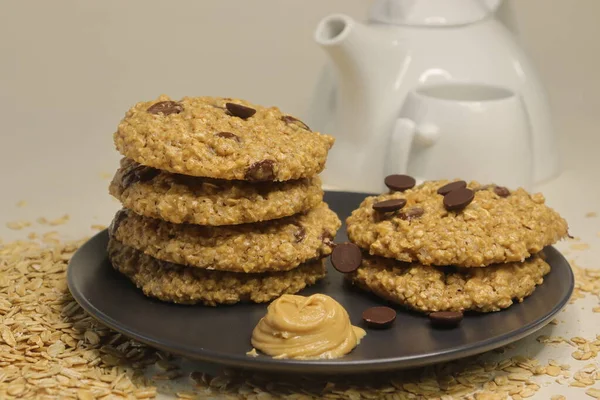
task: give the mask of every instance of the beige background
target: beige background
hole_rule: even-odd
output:
[[[12,194],[0,200],[0,206],[6,206],[16,198],[25,198],[30,204],[29,211],[18,211],[18,215],[60,214],[69,211],[72,215],[89,218],[91,207],[99,221],[105,221],[117,206],[106,194],[107,178],[115,169],[119,156],[113,148],[111,134],[127,108],[137,101],[166,93],[176,98],[185,95],[219,95],[248,98],[267,105],[276,104],[288,112],[304,117],[317,75],[326,61],[325,54],[312,40],[313,30],[320,18],[332,12],[344,12],[360,19],[364,18],[370,1],[360,0],[258,0],[248,1],[190,0],[20,1],[0,1],[0,138],[0,165],[3,175],[3,192]],[[529,50],[550,93],[558,130],[564,143],[596,137],[600,82],[596,75],[600,69],[600,23],[600,0],[518,0],[511,3],[524,44]],[[566,167],[597,156],[593,145],[575,151],[566,146]]]

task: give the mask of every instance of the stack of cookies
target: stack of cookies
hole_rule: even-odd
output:
[[[113,137],[118,151],[125,156],[110,186],[110,191],[125,207],[116,214],[109,230],[109,257],[115,269],[124,274],[149,296],[176,303],[213,305],[235,303],[240,301],[267,302],[286,293],[295,293],[325,276],[324,257],[331,253],[334,235],[342,223],[324,202],[319,173],[324,167],[328,151],[335,141],[332,137],[313,132],[301,121],[274,108],[265,108],[240,100],[206,97],[186,98],[176,102],[162,95],[155,101],[138,103],[128,111]]]
[[[347,220],[349,239],[362,250],[362,259],[354,262],[358,268],[347,274],[354,284],[383,298],[420,312],[431,313],[443,311],[458,312],[469,310],[488,312],[501,310],[530,295],[550,271],[550,266],[544,261],[543,248],[554,243],[568,234],[566,221],[545,204],[545,198],[540,193],[531,195],[522,189],[511,191],[503,187],[462,181],[429,181],[415,187],[415,180],[405,175],[391,175],[385,181],[391,193],[367,198]]]

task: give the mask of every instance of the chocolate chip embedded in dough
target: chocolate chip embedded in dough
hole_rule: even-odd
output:
[[[393,308],[382,306],[377,307],[372,307],[366,310],[362,313],[362,317],[369,327],[374,328],[388,328],[392,325],[395,320],[396,316],[396,312]]]
[[[412,220],[421,217],[424,213],[424,209],[420,207],[411,207],[411,208],[404,210],[397,215],[403,220],[411,221]]]
[[[331,255],[331,262],[335,269],[343,273],[349,273],[355,271],[362,264],[362,253],[359,247],[352,243],[337,244]]]
[[[325,230],[324,230],[320,236],[320,240],[321,240],[323,244],[331,248],[334,248],[335,246],[334,240],[333,242],[334,237],[331,233]]]
[[[160,174],[160,170],[151,167],[145,166],[138,164],[132,164],[123,174],[121,180],[121,185],[123,190],[129,187],[133,184],[139,182],[146,182],[151,180]]]
[[[306,236],[306,232],[305,228],[301,225],[297,225],[298,227],[298,229],[295,233],[294,231],[294,235],[296,243],[300,243]]]
[[[383,202],[374,203],[372,207],[375,211],[382,212],[390,212],[399,210],[403,208],[407,203],[406,199],[390,199],[392,200],[381,201]]]
[[[510,190],[505,187],[500,186],[496,186],[495,188],[494,186],[494,191],[498,196],[503,197],[508,197],[510,194]]]
[[[256,112],[256,110],[255,109],[238,104],[232,103],[226,103],[226,107],[229,112],[232,115],[240,118],[245,119],[252,117]]]
[[[183,107],[180,103],[173,101],[162,101],[156,103],[148,108],[147,111],[148,113],[157,115],[158,114],[162,114],[166,116],[173,114],[178,114],[183,111]]]
[[[466,188],[467,184],[465,181],[462,180],[449,183],[443,186],[438,189],[437,193],[441,195],[446,195],[452,191],[459,189]]]
[[[272,181],[275,177],[274,170],[274,166],[275,162],[272,160],[263,160],[254,163],[249,166],[246,172],[245,176],[245,180],[258,182],[263,181]]]
[[[127,211],[123,209],[122,209],[117,212],[108,229],[109,236],[114,237],[120,225],[123,221],[128,215]]]
[[[454,327],[458,326],[463,319],[463,312],[445,311],[435,312],[429,314],[429,318],[432,325],[436,327],[442,327],[447,328]]]
[[[387,176],[384,180],[385,185],[392,191],[398,191],[402,192],[411,188],[415,186],[416,182],[414,178],[410,176],[406,175],[394,174],[396,175],[391,175]]]
[[[445,195],[443,201],[444,207],[449,211],[455,211],[463,209],[467,206],[473,201],[474,197],[474,193],[472,190],[465,188],[460,188],[452,191]]]
[[[287,115],[281,118],[286,124],[291,125],[295,125],[301,128],[306,130],[311,131],[307,124],[306,124],[302,121],[294,117]]]
[[[214,135],[221,138],[229,139],[232,139],[238,142],[240,142],[240,138],[236,135],[230,132],[219,132]]]

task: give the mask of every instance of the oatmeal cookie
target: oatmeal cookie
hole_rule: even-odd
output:
[[[414,310],[426,313],[440,311],[463,311],[470,310],[484,312],[498,311],[508,307],[515,301],[522,302],[524,298],[532,294],[536,286],[543,283],[543,277],[550,272],[550,267],[539,253],[522,262],[515,262],[491,265],[484,268],[466,268],[426,266],[418,264],[411,264],[375,256],[364,256],[361,267],[347,277],[356,285],[381,297]]]
[[[112,238],[109,242],[108,249],[109,256],[114,268],[129,278],[147,296],[170,302],[185,304],[202,304],[212,306],[220,304],[231,304],[243,301],[259,303],[270,301],[284,294],[293,294],[316,282],[325,276],[325,260],[312,260],[290,271],[261,274],[251,274],[206,270],[187,267],[158,260],[127,246]]]
[[[302,121],[283,113],[276,107],[264,107],[237,99],[210,97],[185,97],[177,102],[164,95],[152,101],[138,103],[127,112],[114,135],[115,144],[119,152],[141,164],[180,174],[231,180],[268,181],[282,181],[312,177],[323,170],[328,152],[334,142],[334,137],[311,131]]]
[[[567,223],[558,213],[546,206],[544,196],[539,193],[531,195],[521,188],[514,191],[492,185],[483,186],[473,181],[466,186],[473,192],[460,188],[444,196],[437,191],[449,181],[430,181],[409,190],[366,198],[357,210],[347,219],[348,235],[351,241],[372,254],[408,262],[418,262],[425,265],[456,265],[464,267],[481,267],[495,263],[521,261],[567,235]],[[403,199],[392,212],[376,211],[373,204]],[[451,196],[465,193],[470,196]],[[448,207],[458,208],[449,212]]]
[[[130,159],[124,158],[110,185],[109,192],[127,208],[132,210],[138,214],[175,223],[187,223],[212,226],[241,224],[276,219],[306,211],[322,202],[323,194],[319,176],[284,182],[264,182],[252,183],[244,181],[233,181],[194,177],[170,173],[141,165]]]
[[[332,240],[341,224],[337,216],[324,202],[305,213],[281,219],[252,224],[213,227],[185,224],[174,224],[156,219],[140,216],[129,210],[121,210],[114,219],[110,231],[111,236],[127,245],[158,259],[184,265],[214,270],[241,272],[252,272],[283,271],[292,269],[309,260],[323,257],[331,253]]]

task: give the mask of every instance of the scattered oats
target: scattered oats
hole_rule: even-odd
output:
[[[100,343],[100,339],[99,335],[95,332],[90,330],[86,330],[84,334],[84,338],[86,342],[92,345],[97,345]]]
[[[152,398],[156,397],[157,391],[155,387],[148,387],[150,388],[141,389],[134,392],[133,393],[134,397],[138,399],[143,399]]]
[[[70,217],[67,213],[61,217],[55,219],[49,220],[43,217],[38,218],[37,221],[39,224],[44,225],[56,226],[65,224],[69,221]]]
[[[52,357],[56,357],[61,354],[65,351],[65,344],[61,341],[60,340],[49,346],[47,351],[48,355]]]
[[[162,360],[158,360],[155,364],[157,367],[165,371],[167,371],[174,370],[179,368],[177,365],[173,364],[168,361],[164,359],[160,359]]]
[[[574,243],[576,244],[571,244],[570,247],[573,250],[586,250],[590,248],[590,245],[586,243]]]
[[[553,395],[550,400],[566,400],[566,397],[562,395]]]
[[[180,399],[192,399],[196,398],[196,395],[192,392],[176,392],[176,396]]]
[[[558,325],[559,323],[560,322],[556,319],[552,319],[554,320],[550,321],[550,324],[553,325]]]
[[[596,399],[600,399],[600,389],[593,388],[589,388],[585,393],[589,396],[594,398]]]
[[[31,226],[31,222],[27,221],[12,221],[6,223],[6,227],[9,229],[14,230],[21,230],[23,229]]]
[[[73,300],[67,288],[65,276],[68,260],[83,241],[63,243],[55,232],[43,235],[45,244],[34,241],[19,241],[0,245],[0,398],[77,398],[81,399],[112,398],[133,398],[134,392],[139,396],[153,397],[157,390],[148,387],[139,377],[130,379],[141,374],[143,370],[133,370],[134,363],[120,359],[115,360],[118,366],[113,368],[100,357],[112,355],[100,353],[101,337],[111,337],[111,348],[125,351],[131,348],[139,349],[138,365],[143,367],[156,361],[156,352],[148,347],[111,333],[88,316]]]
[[[559,376],[562,371],[561,371],[560,367],[552,365],[548,365],[550,366],[546,367],[546,374],[553,377]]]
[[[586,218],[590,218],[597,217],[597,213],[595,212],[587,212],[585,215]]]
[[[600,306],[596,306],[598,307],[595,307],[591,310],[595,313],[600,313]]]
[[[253,349],[247,352],[246,353],[247,356],[254,357],[258,357],[259,355],[256,349],[255,348],[251,348]]]
[[[25,200],[21,200],[16,203],[16,207],[22,208],[23,207],[27,206],[27,202]]]
[[[93,394],[88,390],[83,389],[79,389],[77,392],[77,396],[78,400],[94,400],[95,398]]]
[[[178,378],[182,376],[183,375],[181,371],[177,370],[170,370],[159,374],[155,374],[153,377],[154,380],[173,380]]]
[[[101,231],[107,228],[107,226],[106,225],[98,224],[93,224],[89,227],[93,230]]]
[[[99,175],[100,178],[103,179],[111,179],[113,175],[113,174],[106,172],[100,172]]]

